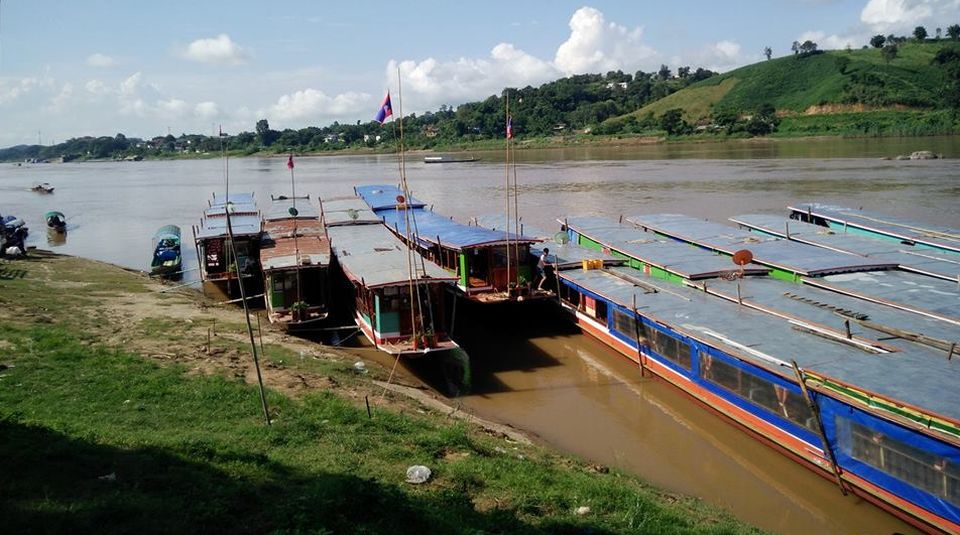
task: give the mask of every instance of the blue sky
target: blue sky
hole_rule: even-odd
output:
[[[419,112],[487,97],[505,86],[535,85],[567,75],[588,72],[655,70],[661,65],[703,67],[724,71],[762,59],[763,46],[771,46],[775,56],[787,54],[793,40],[813,39],[823,48],[860,47],[875,33],[910,34],[916,25],[925,25],[932,36],[937,28],[960,22],[960,0],[877,0],[607,1],[579,2],[557,1],[412,2],[203,1],[187,2],[0,0],[0,147],[23,143],[54,143],[74,136],[123,134],[139,137],[186,133],[211,133],[221,123],[227,132],[250,131],[258,119],[267,118],[275,129],[371,119],[387,87],[397,93],[396,66],[403,77],[404,112]]]

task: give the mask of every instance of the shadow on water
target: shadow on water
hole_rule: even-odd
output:
[[[274,460],[264,453],[252,453],[224,444],[187,445],[184,453],[156,447],[124,449],[70,437],[49,429],[27,425],[7,418],[0,421],[0,453],[6,462],[0,477],[0,512],[9,533],[50,532],[150,533],[201,532],[261,533],[268,532],[382,533],[479,532],[537,532],[541,531],[517,518],[513,512],[497,509],[478,513],[467,496],[454,492],[421,493],[413,498],[398,487],[353,475],[328,471],[307,473]],[[256,466],[257,478],[233,475],[216,468],[214,464]],[[562,523],[550,525],[550,531],[574,532],[576,527]],[[210,463],[184,459],[186,452],[191,458],[207,458]]]

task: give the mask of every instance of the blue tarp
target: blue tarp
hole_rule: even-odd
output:
[[[420,241],[427,244],[440,243],[443,247],[461,250],[465,248],[496,244],[509,242],[534,243],[538,240],[476,226],[465,225],[454,221],[431,211],[420,208],[409,211],[411,219],[415,221],[415,228]],[[405,211],[392,210],[384,210],[376,212],[388,227],[395,230],[401,235],[406,235],[406,216]]]
[[[355,188],[356,193],[363,199],[372,210],[377,211],[397,208],[397,197],[403,194],[399,187],[388,185],[371,185],[369,186],[359,186]],[[427,204],[411,196],[407,200],[407,206],[411,208],[424,208]]]

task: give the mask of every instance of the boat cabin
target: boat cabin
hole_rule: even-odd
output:
[[[264,219],[260,248],[260,260],[264,281],[264,298],[270,322],[292,327],[321,320],[328,317],[330,247],[318,211],[306,196],[294,199],[289,197],[277,197],[272,199],[271,209]]]
[[[423,202],[413,199],[401,203],[396,199],[403,198],[399,189],[391,186],[367,186],[355,188],[370,208],[396,236],[412,245],[423,257],[450,272],[456,274],[458,289],[468,298],[485,302],[511,300],[522,294],[514,288],[527,288],[532,281],[530,246],[541,241],[538,239],[459,223],[425,208]]]
[[[458,347],[448,336],[451,310],[446,307],[446,287],[456,282],[456,277],[433,264],[420,264],[415,257],[416,253],[380,223],[375,214],[357,197],[324,200],[323,213],[336,262],[353,289],[355,320],[365,335],[380,349],[390,354],[421,355],[433,351],[452,349]],[[411,274],[410,265],[416,266]]]
[[[262,228],[262,221],[252,193],[240,193],[227,196],[214,196],[204,214],[200,224],[193,228],[194,235],[200,261],[201,279],[229,287],[231,281],[237,280],[236,265],[243,274],[259,278],[259,270],[260,236]],[[230,220],[237,257],[234,260],[228,232],[227,211],[228,203],[231,207]]]

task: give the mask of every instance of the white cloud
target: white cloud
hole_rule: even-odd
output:
[[[105,95],[111,92],[111,90],[102,80],[93,79],[86,82],[85,87],[86,91],[91,94],[97,96]]]
[[[374,109],[370,105],[371,95],[365,93],[347,92],[331,97],[320,90],[309,88],[304,90],[297,91],[292,94],[281,96],[276,103],[267,110],[260,113],[268,115],[272,119],[284,121],[316,118],[323,115],[332,116],[340,116],[358,113],[368,109]]]
[[[73,85],[70,83],[65,83],[58,94],[53,97],[48,105],[44,106],[43,110],[52,113],[59,113],[65,110],[72,99],[73,95]]]
[[[194,109],[194,114],[203,119],[210,119],[219,115],[220,113],[218,106],[215,102],[209,101],[197,103]]]
[[[620,69],[630,71],[642,66],[649,66],[657,54],[655,50],[641,42],[642,27],[630,29],[612,22],[607,23],[599,10],[589,7],[582,7],[575,12],[569,22],[571,33],[569,37],[557,50],[553,65],[568,75],[589,72],[603,72]]]
[[[865,34],[851,35],[827,35],[821,31],[808,31],[801,34],[797,39],[798,43],[803,43],[808,40],[817,44],[819,49],[834,50],[844,49],[848,47],[853,48],[858,48],[864,45],[869,38]]]
[[[28,77],[12,82],[0,82],[0,105],[6,104],[14,101],[18,99],[31,91],[41,85],[41,80],[34,77]]]
[[[911,29],[917,25],[929,19],[933,13],[935,8],[940,7],[944,4],[953,4],[955,9],[958,3],[951,1],[921,0],[869,0],[861,12],[860,21],[876,31],[886,32],[886,31]]]
[[[221,34],[216,37],[198,39],[190,43],[182,54],[185,59],[206,63],[229,65],[237,65],[246,63],[249,58],[249,52],[244,48],[233,42],[227,34]]]
[[[87,57],[86,64],[91,67],[100,68],[111,68],[116,66],[117,62],[112,57],[99,53],[94,53]]]

